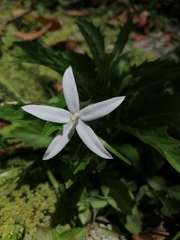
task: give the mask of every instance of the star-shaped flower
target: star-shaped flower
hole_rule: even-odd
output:
[[[63,76],[62,86],[63,86],[64,97],[69,111],[60,108],[48,106],[30,105],[23,106],[22,109],[27,112],[39,118],[50,122],[59,123],[65,123],[62,130],[58,131],[54,139],[53,139],[43,157],[43,160],[47,160],[53,157],[57,154],[64,148],[71,138],[76,130],[79,136],[88,148],[95,153],[101,157],[109,159],[113,157],[109,153],[104,147],[94,132],[85,122],[97,119],[106,115],[111,112],[121,104],[125,97],[117,97],[94,104],[88,106],[80,110],[79,98],[75,81],[71,66],[65,72]]]

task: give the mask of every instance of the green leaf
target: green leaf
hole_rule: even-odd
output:
[[[167,211],[170,213],[173,213],[174,211],[174,209],[171,203],[170,199],[168,199],[166,195],[165,194],[165,193],[158,191],[154,191],[154,192],[158,197]]]
[[[139,154],[136,148],[135,149],[132,145],[128,144],[124,144],[119,147],[119,151],[128,159],[129,159],[134,166],[137,166],[139,162],[140,159]]]
[[[122,213],[130,215],[132,210],[133,202],[132,197],[131,199],[130,193],[128,188],[124,182],[120,180],[119,181],[117,180],[103,179],[101,188],[104,196],[109,204],[118,211],[122,212]]]
[[[49,136],[49,135],[55,131],[63,129],[63,124],[62,126],[56,125],[51,124],[53,123],[47,122],[44,127],[43,131],[42,132],[42,136],[45,137]]]
[[[60,235],[58,240],[79,240],[84,238],[82,237],[84,237],[87,230],[84,226],[83,228],[78,228],[72,229],[65,231],[61,234]]]
[[[90,208],[86,206],[83,206],[83,205],[79,207],[78,210],[78,216],[80,220],[83,225],[87,224],[91,219],[92,218],[92,214]]]
[[[174,237],[172,240],[178,240],[179,237],[180,239],[180,230]]]
[[[166,190],[168,194],[172,197],[173,197],[178,200],[180,201],[180,185],[174,185],[176,186],[167,187]]]
[[[53,240],[52,234],[52,230],[48,229],[49,228],[45,228],[41,226],[37,226],[37,231],[36,240],[43,240],[41,239],[46,240]]]
[[[33,147],[34,150],[39,148],[48,147],[48,146],[52,140],[52,137],[48,136],[49,137],[43,137],[41,133],[42,131],[36,123],[35,125],[31,126],[29,125],[25,127],[27,128],[18,128],[11,132],[14,137],[21,141],[23,141],[25,142],[27,146]]]
[[[179,147],[180,145],[180,141],[177,140],[171,137],[167,132],[167,127],[153,127],[146,129],[137,129],[132,127],[126,126],[121,126],[120,128],[125,131],[135,136],[145,143],[148,144],[158,151],[179,173],[180,171],[180,158],[179,160],[180,151]]]
[[[137,91],[146,92],[148,88],[148,93],[150,92],[154,93],[158,91],[162,91],[163,88],[164,90],[164,83],[170,81],[174,80],[179,79],[180,75],[180,67],[175,62],[171,61],[167,61],[155,60],[156,61],[150,63],[146,62],[141,65],[137,67],[132,68],[130,74],[132,74],[133,79],[134,79],[133,83],[129,89],[128,95],[132,94]],[[161,89],[158,88],[158,86],[161,86]]]
[[[15,130],[21,126],[22,126],[22,125],[21,121],[13,121],[12,123],[6,126],[2,129],[1,128],[1,133],[4,139],[8,138],[12,138],[13,136],[12,131]]]
[[[3,119],[11,121],[14,120],[22,119],[24,115],[24,111],[21,109],[20,109],[18,105],[9,104],[5,104],[2,106],[0,106],[0,118],[4,118]]]
[[[101,196],[94,196],[90,199],[90,203],[92,207],[93,208],[98,209],[106,207],[108,203],[106,199],[107,198],[105,198]]]
[[[48,99],[48,103],[54,106],[54,107],[65,108],[66,107],[66,103],[64,98],[61,94],[60,96],[56,96],[52,97],[49,101]]]
[[[141,220],[141,216],[139,211],[136,205],[132,210],[132,215],[128,215],[126,218],[127,222],[125,225],[126,229],[130,232],[134,234],[139,234],[139,233],[141,230],[141,224],[142,224]]]
[[[122,58],[123,57],[119,55],[122,53],[122,52],[128,40],[129,35],[131,30],[132,24],[132,20],[128,20],[124,25],[121,30],[117,38],[117,42],[116,40],[115,45],[113,50],[110,54],[111,58],[111,62],[110,71],[112,71],[116,66]],[[124,58],[124,55],[123,56]]]
[[[67,189],[68,188],[76,181],[77,175],[80,172],[84,171],[86,167],[89,163],[90,159],[84,159],[86,160],[77,161],[73,161],[69,162],[67,167],[65,169],[63,173],[63,177],[65,181],[65,185]]]
[[[132,23],[132,19],[131,19],[127,21],[122,28],[117,38],[117,42],[116,40],[114,48],[112,52],[112,53],[114,57],[113,58],[114,61],[122,52],[124,48],[126,43],[127,43],[129,35],[131,31]]]
[[[150,179],[151,178],[147,179],[148,184],[153,188],[153,189],[157,191],[161,191],[166,190],[166,183],[163,178],[158,177],[154,176],[154,177]]]
[[[64,72],[70,64],[68,62],[62,53],[59,52],[58,54],[54,53],[52,49],[43,47],[39,42],[35,42],[26,41],[22,42],[14,42],[14,44],[18,46],[24,50],[26,54],[27,55],[21,56],[16,56],[16,61],[19,62],[27,62],[36,64],[40,64],[46,66],[47,66],[63,74]]]
[[[82,19],[76,22],[80,30],[85,38],[87,43],[89,47],[95,62],[98,67],[101,63],[101,60],[103,57],[105,53],[104,41],[104,37],[101,35],[100,30],[99,28],[95,27],[92,23]]]
[[[173,121],[176,122],[180,121],[180,94],[178,94],[170,95],[166,93],[167,94],[162,94],[158,95],[158,94],[145,95],[140,95],[136,98],[134,99],[132,104],[131,104],[128,116],[128,119],[125,121],[129,124],[141,122],[148,122],[152,123],[157,122],[168,123]]]

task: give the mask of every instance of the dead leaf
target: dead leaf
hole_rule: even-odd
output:
[[[178,38],[178,33],[176,32],[170,32],[166,34],[165,33],[164,38],[165,42],[169,43],[170,42],[173,40],[177,40]]]
[[[0,119],[0,130],[4,128],[6,126],[10,124],[10,122]]]
[[[152,20],[150,15],[148,11],[144,11],[138,16],[134,17],[133,22],[133,29],[138,32],[142,33],[146,33],[148,30],[154,26],[154,22]]]
[[[52,24],[53,23],[48,23],[50,24],[47,24],[44,28],[39,31],[38,31],[31,33],[27,33],[19,31],[15,31],[14,34],[15,36],[22,39],[28,41],[26,40],[32,41],[40,37],[45,33],[48,31]]]
[[[16,10],[14,10],[11,15],[14,16],[12,18],[6,21],[4,25],[8,25],[10,23],[24,16],[25,15],[30,13],[31,12],[32,12],[31,8],[30,10],[18,9]]]
[[[129,38],[137,42],[138,42],[148,39],[148,36],[143,34],[130,33]]]
[[[81,17],[87,16],[91,13],[88,11],[82,11],[72,10],[68,10],[70,11],[66,11],[66,15],[70,16]]]
[[[80,42],[81,41],[66,40],[68,41],[63,41],[56,43],[51,46],[52,49],[56,51],[61,51],[74,50],[77,46],[77,45],[82,43],[82,41]]]
[[[19,142],[21,143],[18,143],[14,145],[2,148],[0,148],[0,159],[2,160],[14,154],[15,154],[27,151],[28,149],[29,148],[25,148],[25,143],[23,142]]]
[[[58,81],[56,80],[54,80],[49,83],[49,87],[53,89],[56,93],[60,93],[61,95],[62,91],[62,84]]]
[[[15,18],[19,17],[25,14],[23,13],[26,13],[28,11],[24,9],[15,9],[17,10],[13,10],[11,14],[12,17]]]
[[[165,240],[170,234],[164,230],[156,228],[157,229],[154,229],[146,231],[143,232],[138,235],[133,235],[132,238],[134,240]]]
[[[51,23],[51,28],[50,26],[49,30],[57,30],[61,28],[62,28],[62,22],[59,20],[55,18],[51,18],[45,17],[41,15],[37,18],[37,20],[38,22],[45,26],[50,23]]]

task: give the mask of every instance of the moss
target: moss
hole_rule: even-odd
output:
[[[60,224],[60,218],[61,212],[56,210],[58,203],[58,199],[54,191],[49,184],[44,178],[46,174],[44,173],[44,169],[37,164],[33,161],[29,161],[19,158],[15,159],[8,160],[1,164],[0,185],[0,238],[5,237],[12,237],[16,233],[19,239],[29,240],[28,235],[33,239],[37,238],[36,237],[36,226],[39,225],[45,227],[51,227],[53,223],[55,225]],[[34,176],[34,171],[39,168],[38,174],[40,181],[35,181],[38,175]]]
[[[56,196],[54,192],[50,187],[48,183],[44,183],[38,185],[35,189],[31,190],[29,185],[24,185],[20,188],[12,191],[9,195],[5,197],[1,203],[0,208],[0,237],[4,237],[7,236],[11,237],[15,233],[17,233],[19,238],[20,238],[25,234],[23,239],[28,239],[28,236],[31,236],[32,239],[35,239],[36,229],[36,224],[41,225],[45,227],[50,227],[52,220],[52,215],[55,210],[55,206],[57,202]]]

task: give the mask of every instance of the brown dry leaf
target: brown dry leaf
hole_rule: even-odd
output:
[[[56,93],[60,93],[61,95],[62,91],[62,84],[58,81],[56,80],[54,80],[49,83],[49,87],[53,89]]]
[[[17,10],[13,10],[11,13],[11,15],[14,19],[15,18],[19,17],[23,15],[28,11],[24,9],[15,9]]]
[[[154,26],[154,22],[152,20],[150,15],[148,11],[144,11],[139,15],[141,16],[138,16],[134,17],[133,22],[133,29],[137,31],[142,33],[146,33],[148,30]]]
[[[0,148],[0,158],[1,160],[8,157],[10,155],[12,155],[16,153],[16,154],[19,153],[27,151],[27,148],[25,148],[25,143],[23,142],[22,142],[15,144],[15,145],[2,148]]]
[[[175,40],[179,37],[178,36],[177,32],[171,32],[166,34],[165,33],[164,38],[165,42],[169,43],[170,42],[173,40]]]
[[[4,128],[6,126],[10,124],[10,122],[0,119],[0,130]]]
[[[133,33],[130,33],[129,38],[137,42],[138,42],[148,39],[148,36],[143,34],[141,35]]]
[[[148,231],[142,232],[141,234],[137,235],[133,235],[132,238],[134,240],[166,240],[166,239],[169,235],[169,233],[164,230],[159,230],[158,228],[150,231]]]
[[[77,45],[82,43],[82,41],[80,42],[81,41],[66,40],[68,41],[63,41],[56,43],[51,46],[52,49],[56,51],[62,51],[73,50],[75,49]]]
[[[22,39],[28,41],[26,40],[31,41],[32,41],[40,37],[45,33],[48,31],[51,26],[52,23],[48,23],[50,24],[47,24],[44,28],[39,31],[38,31],[31,33],[27,33],[19,31],[15,31],[14,34],[15,36]]]
[[[50,23],[51,23],[51,28],[50,26],[49,30],[57,30],[62,28],[62,22],[59,20],[55,18],[51,18],[45,17],[41,15],[37,18],[37,20],[38,22],[45,26]]]
[[[82,11],[72,10],[68,10],[70,11],[66,11],[66,15],[70,16],[81,17],[87,16],[91,13],[88,11]]]

